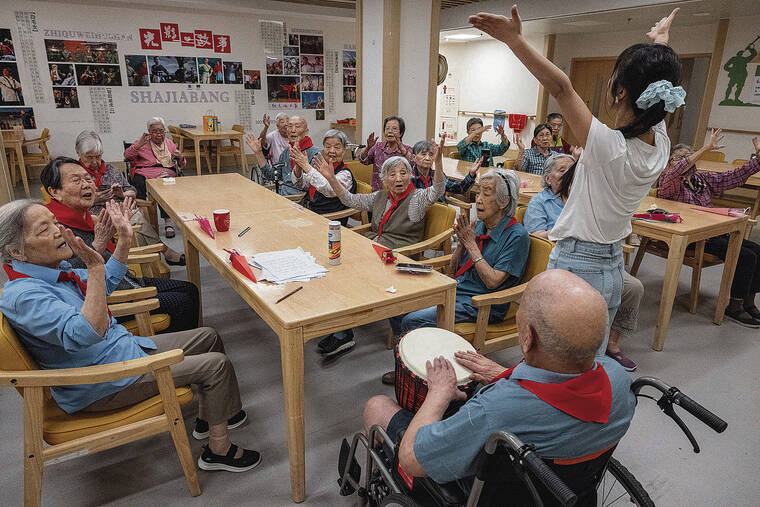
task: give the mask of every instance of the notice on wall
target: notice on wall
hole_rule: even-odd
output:
[[[21,49],[21,53],[23,60],[31,78],[31,86],[34,97],[35,103],[45,103],[46,95],[40,73],[33,40],[33,34],[38,31],[35,11],[15,11],[15,16],[17,24],[18,36],[18,44]]]
[[[101,87],[92,87],[89,89],[90,93],[91,105],[95,130],[101,133],[107,134],[112,132],[111,119],[111,115],[115,114],[112,92],[111,88]]]
[[[252,106],[255,105],[254,91],[249,89],[235,90],[235,101],[238,111],[238,123],[244,126],[246,130],[251,130],[253,126]]]
[[[340,68],[339,63],[339,52],[336,50],[328,50],[326,55],[325,70],[325,83],[326,103],[326,109],[328,113],[333,113],[335,109],[335,75]]]
[[[281,54],[285,39],[285,23],[282,21],[260,20],[260,29],[261,39],[264,45],[265,52],[273,54]]]

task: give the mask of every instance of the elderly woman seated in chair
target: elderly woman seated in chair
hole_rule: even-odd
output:
[[[344,205],[359,210],[372,212],[371,230],[367,237],[384,246],[393,249],[413,244],[422,240],[424,229],[424,220],[427,209],[443,195],[445,190],[445,178],[442,167],[442,155],[443,138],[440,145],[435,145],[437,168],[432,186],[422,189],[416,189],[411,181],[412,169],[407,159],[398,156],[387,159],[382,166],[380,174],[385,189],[368,194],[356,194],[349,192],[339,180],[334,166],[318,154],[312,163],[330,185],[334,193]],[[354,348],[353,332],[349,330],[329,335],[318,343],[318,348],[327,358]]]
[[[18,200],[0,207],[0,252],[9,281],[3,287],[0,308],[35,361],[44,369],[76,368],[121,362],[182,347],[187,355],[183,361],[171,367],[176,386],[196,384],[200,397],[199,414],[193,435],[199,439],[211,436],[198,461],[199,467],[208,470],[246,471],[260,463],[259,452],[239,448],[229,441],[228,428],[240,425],[247,417],[242,407],[235,371],[226,355],[220,338],[212,328],[202,328],[149,337],[133,336],[111,316],[105,298],[116,289],[128,269],[126,264],[132,229],[122,207],[111,201],[107,202],[100,224],[107,222],[122,238],[107,261],[70,230],[63,227],[46,207],[29,200]],[[155,396],[159,390],[152,374],[101,383],[54,387],[50,390],[56,402],[65,412],[116,410]],[[86,269],[73,269],[67,260],[73,256],[81,260]]]
[[[112,200],[122,202],[126,197],[137,198],[135,186],[130,185],[124,174],[116,167],[103,161],[103,145],[100,137],[96,132],[89,130],[84,130],[77,136],[75,147],[80,163],[95,180],[96,189],[94,203],[88,212],[92,215],[98,215],[105,206],[105,202]],[[161,243],[159,235],[141,211],[137,210],[132,216],[129,223],[140,227],[135,232],[135,239],[138,246],[144,246]],[[185,265],[184,255],[164,245],[165,249],[163,253],[168,265]]]
[[[291,177],[295,187],[306,192],[300,202],[301,205],[318,214],[326,214],[348,209],[336,195],[326,178],[311,166],[307,154],[295,147],[290,147],[291,158],[295,163]],[[332,129],[327,131],[323,139],[323,157],[334,169],[335,177],[347,192],[356,193],[357,185],[351,170],[344,165],[343,160],[345,149],[348,143],[346,135],[341,131]],[[345,226],[347,220],[347,216],[343,221]]]
[[[89,210],[94,203],[96,191],[94,179],[76,160],[65,157],[56,157],[43,170],[40,177],[42,184],[52,199],[47,206],[59,223],[67,226],[90,247],[94,249],[107,260],[114,251],[113,237],[115,230],[104,210],[96,217],[90,215]],[[170,314],[171,322],[166,331],[171,332],[191,329],[197,325],[199,312],[199,295],[196,286],[190,282],[157,278],[138,278],[127,273],[119,282],[119,289],[131,289],[148,286],[156,287],[161,307],[155,312]],[[84,260],[74,255],[69,262],[76,268],[84,268]],[[122,204],[127,214],[131,214],[133,201],[128,196]],[[129,248],[130,235],[126,238],[119,234],[119,244],[126,243],[125,247]]]

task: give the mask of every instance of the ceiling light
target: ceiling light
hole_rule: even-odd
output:
[[[455,34],[447,36],[445,36],[446,41],[447,40],[471,40],[481,38],[481,34],[474,34],[462,33],[460,34]]]

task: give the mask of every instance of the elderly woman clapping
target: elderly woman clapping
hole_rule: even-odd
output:
[[[136,198],[136,190],[134,186],[130,185],[123,173],[116,167],[103,161],[103,148],[101,139],[97,133],[86,129],[77,136],[75,147],[79,162],[94,180],[96,188],[93,206],[89,210],[90,215],[98,215],[105,206],[106,201],[113,200],[120,203],[127,197]],[[136,211],[132,216],[129,223],[140,227],[135,233],[135,238],[138,246],[142,246],[160,243],[159,235],[145,217],[141,211]],[[172,265],[185,265],[184,256],[173,250],[167,246],[164,255],[168,263]]]
[[[132,164],[131,173],[132,181],[136,189],[138,198],[145,199],[147,194],[146,185],[146,180],[161,177],[175,177],[185,165],[186,161],[184,157],[179,156],[177,147],[172,140],[166,137],[166,126],[164,120],[159,117],[154,117],[147,121],[147,132],[126,149],[123,157]],[[165,221],[165,233],[167,238],[175,237],[175,231],[172,221],[164,211],[159,207],[161,214]]]
[[[534,174],[542,174],[545,160],[554,153],[550,149],[553,139],[551,126],[545,123],[535,126],[533,140],[535,146],[526,150],[519,133],[515,133],[515,141],[518,147],[518,154],[514,165],[514,169]]]
[[[554,154],[545,161],[543,179],[544,190],[531,198],[526,211],[523,222],[527,231],[539,237],[547,239],[549,232],[557,220],[568,197],[558,195],[564,174],[574,165],[577,159],[571,155],[561,154]]]

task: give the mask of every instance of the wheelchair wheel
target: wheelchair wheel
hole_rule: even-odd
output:
[[[419,507],[417,503],[408,496],[403,494],[396,493],[392,493],[384,498],[379,507]]]
[[[621,464],[614,458],[610,458],[603,476],[597,487],[597,506],[624,505],[628,502],[641,507],[654,507],[654,503],[638,480]]]

